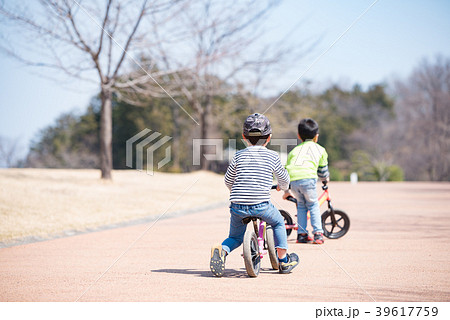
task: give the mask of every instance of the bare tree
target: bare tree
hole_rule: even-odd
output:
[[[112,160],[112,97],[116,89],[116,85],[126,61],[133,60],[131,54],[141,49],[143,41],[147,39],[146,44],[150,46],[150,34],[143,26],[147,24],[160,24],[161,20],[152,22],[151,19],[158,19],[163,12],[164,19],[169,19],[180,9],[176,6],[183,2],[175,0],[145,0],[141,1],[97,0],[87,1],[77,0],[41,0],[31,3],[0,1],[0,14],[2,26],[0,45],[4,52],[29,65],[43,67],[60,72],[75,78],[94,82],[99,85],[102,100],[100,127],[100,158],[101,178],[111,180]]]
[[[408,179],[424,179],[436,181],[450,181],[450,59],[438,55],[432,63],[425,59],[413,72],[407,81],[397,81],[396,86],[397,99],[398,133],[399,137],[403,143],[398,152]]]
[[[136,101],[136,95],[165,96],[167,90],[176,99],[187,103],[179,106],[197,125],[198,138],[205,139],[211,137],[212,113],[215,98],[237,90],[255,90],[270,71],[290,62],[288,58],[299,57],[301,49],[286,46],[283,42],[264,44],[264,21],[279,1],[259,1],[251,0],[236,2],[213,0],[200,0],[190,3],[172,23],[162,25],[155,23],[156,19],[152,19],[152,33],[159,40],[164,38],[166,41],[156,41],[157,45],[149,47],[147,65],[149,71],[157,66],[162,74],[154,74],[165,90],[151,81],[145,72],[138,70],[117,86],[132,89],[122,91],[122,98]],[[201,157],[200,169],[208,169],[208,162],[205,157]]]
[[[3,165],[9,168],[16,166],[19,160],[18,155],[18,148],[19,144],[17,139],[13,140],[8,139],[0,136],[0,167]]]

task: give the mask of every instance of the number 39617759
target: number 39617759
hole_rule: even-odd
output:
[[[438,307],[376,307],[376,316],[413,316],[413,317],[418,316],[433,316],[433,317],[438,315]]]

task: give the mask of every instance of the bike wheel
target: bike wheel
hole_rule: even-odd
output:
[[[348,231],[350,227],[350,220],[347,214],[340,210],[334,210],[334,213],[337,224],[334,227],[333,224],[331,214],[332,214],[329,209],[322,214],[322,224],[324,232],[324,236],[330,239],[336,239],[341,237],[345,235]]]
[[[289,213],[287,211],[283,210],[279,210],[284,219],[285,223],[285,225],[293,225],[293,220]],[[291,235],[292,229],[286,229],[287,236]]]
[[[277,271],[279,266],[278,262],[278,259],[277,252],[275,247],[273,230],[271,226],[267,226],[266,231],[266,245],[270,260],[272,268]]]
[[[257,277],[260,271],[260,267],[261,261],[258,242],[257,237],[253,229],[253,225],[249,224],[245,233],[243,243],[243,255],[245,266],[247,273],[250,277]]]

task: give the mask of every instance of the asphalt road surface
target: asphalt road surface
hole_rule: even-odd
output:
[[[224,278],[215,278],[209,270],[210,246],[224,240],[228,232],[229,214],[227,206],[145,224],[0,249],[0,301],[284,301],[288,302],[309,301],[450,301],[450,183],[359,183],[355,185],[331,182],[330,189],[335,207],[347,212],[351,220],[351,227],[348,234],[337,240],[326,240],[324,245],[296,244],[294,234],[289,239],[289,251],[298,253],[301,263],[291,274],[283,275],[271,269],[268,257],[262,260],[263,269],[257,278],[249,278],[245,271],[240,247],[228,256]],[[273,202],[278,207],[294,213],[294,205],[281,199],[281,193],[274,192]]]

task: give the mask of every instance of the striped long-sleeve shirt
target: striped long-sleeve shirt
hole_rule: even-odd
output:
[[[262,146],[250,146],[245,149],[238,151],[233,158],[228,168],[224,178],[226,186],[231,190],[230,201],[234,203],[250,205],[270,201],[270,191],[273,184],[273,176],[275,175],[279,185],[282,190],[288,190],[290,180],[288,172],[283,166],[277,153]]]

